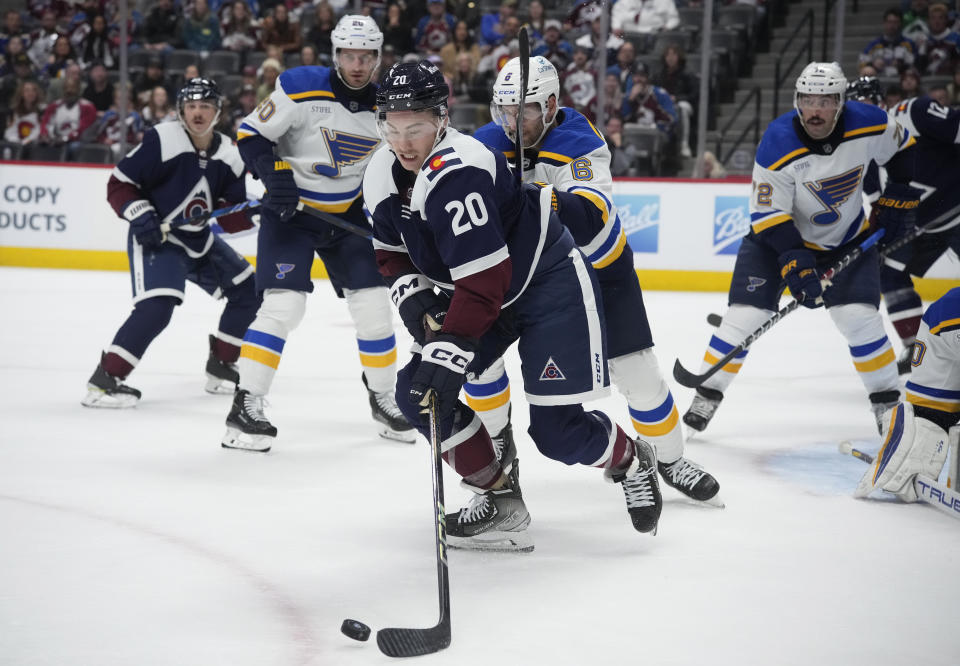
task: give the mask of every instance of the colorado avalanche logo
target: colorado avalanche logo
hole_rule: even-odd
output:
[[[193,198],[189,200],[184,209],[184,217],[187,218],[202,214],[209,210],[209,205],[205,197],[203,191],[195,194]]]
[[[812,216],[811,220],[814,224],[826,226],[835,223],[840,217],[839,209],[856,192],[861,181],[861,176],[863,169],[862,164],[843,174],[813,182],[803,183],[808,190],[827,209]]]
[[[315,163],[312,168],[317,174],[333,178],[340,176],[342,167],[364,161],[379,143],[379,139],[342,132],[332,131],[323,127],[322,133],[332,164],[325,164]]]
[[[551,356],[547,362],[543,370],[539,379],[541,381],[556,381],[565,380],[566,378]]]

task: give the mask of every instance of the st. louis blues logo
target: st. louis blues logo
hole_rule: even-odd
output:
[[[748,276],[748,284],[745,291],[751,292],[755,292],[757,288],[758,288],[765,284],[767,281],[766,279],[752,276]]]
[[[295,268],[295,264],[285,263],[277,263],[276,265],[278,272],[275,277],[276,279],[281,280],[285,279],[286,274]]]
[[[343,167],[365,160],[379,143],[379,139],[365,136],[334,131],[323,127],[322,132],[332,164],[315,163],[312,168],[317,174],[333,178],[340,176]]]
[[[858,190],[864,165],[860,165],[843,174],[813,182],[805,182],[804,185],[807,189],[827,209],[812,216],[810,221],[815,224],[823,226],[829,225],[838,221],[840,217],[839,208]]]
[[[554,360],[550,356],[539,378],[540,381],[552,381],[565,380],[566,378]]]

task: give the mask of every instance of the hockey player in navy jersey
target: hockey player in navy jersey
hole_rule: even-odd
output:
[[[903,213],[915,207],[919,192],[909,185],[911,135],[881,109],[854,101],[844,102],[847,83],[838,64],[811,62],[797,79],[793,110],[774,120],[766,129],[757,150],[750,207],[751,229],[739,248],[729,295],[729,308],[708,345],[701,371],[708,369],[768,319],[776,309],[785,284],[795,299],[809,309],[823,305],[847,342],[854,365],[865,388],[879,429],[883,413],[898,402],[899,392],[895,356],[878,311],[880,297],[878,256],[876,245],[837,276],[825,290],[817,269],[834,262],[879,226],[885,229],[884,239],[889,242],[902,232],[909,219]],[[744,352],[700,386],[683,421],[695,430],[704,431],[748,353]],[[885,165],[896,157],[908,164],[901,179],[888,184],[872,219],[865,217],[862,200],[862,180],[871,160]]]
[[[377,97],[379,128],[386,144],[376,152],[364,176],[364,195],[374,219],[374,241],[378,262],[405,325],[422,348],[398,374],[397,393],[402,411],[421,432],[426,432],[425,406],[432,392],[439,402],[443,456],[475,494],[469,505],[448,519],[447,533],[450,546],[495,550],[530,549],[534,544],[525,530],[530,519],[517,484],[517,461],[507,470],[497,458],[487,430],[471,408],[458,399],[464,381],[489,366],[516,340],[522,361],[524,388],[530,408],[529,434],[544,455],[567,464],[583,464],[603,468],[607,477],[621,484],[634,527],[640,532],[655,532],[661,508],[653,447],[641,440],[633,440],[603,412],[585,412],[581,403],[607,393],[609,384],[603,326],[595,277],[571,236],[551,210],[552,187],[519,186],[503,155],[448,126],[447,106],[448,88],[439,69],[429,62],[396,64],[384,77]]]
[[[355,327],[364,383],[379,436],[412,443],[416,435],[397,407],[393,391],[396,374],[396,344],[388,292],[378,271],[371,241],[299,211],[297,205],[310,206],[361,228],[370,228],[362,207],[361,184],[365,166],[379,142],[374,111],[376,86],[372,81],[380,61],[383,35],[371,17],[347,15],[338,22],[331,35],[334,67],[304,66],[285,71],[278,80],[275,91],[241,122],[238,132],[238,146],[244,161],[266,186],[258,243],[257,289],[263,294],[263,304],[244,338],[239,364],[240,380],[221,446],[267,452],[278,432],[264,414],[264,401],[277,370],[286,341],[305,313],[307,295],[314,289],[310,274],[315,255],[322,259],[337,295],[345,299]]]
[[[588,119],[574,109],[559,106],[560,84],[556,68],[540,55],[530,59],[523,123],[525,181],[552,184],[556,198],[559,217],[596,271],[602,295],[612,382],[626,398],[636,433],[656,449],[659,472],[668,484],[695,500],[708,501],[716,496],[720,487],[714,477],[683,457],[684,443],[678,410],[654,354],[652,336],[637,275],[634,269],[634,258],[614,202],[609,153],[605,140]],[[506,466],[516,453],[509,421],[509,381],[501,358],[475,380],[465,383],[466,402],[481,418],[493,436],[496,448]],[[520,84],[520,58],[513,58],[501,69],[494,85],[491,109],[494,120],[473,133],[476,139],[514,159]]]
[[[904,346],[898,364],[901,375],[910,371],[913,343],[918,330],[923,309],[922,301],[914,286],[911,276],[922,277],[938,259],[951,249],[960,254],[960,158],[960,110],[943,107],[927,95],[903,101],[887,111],[915,140],[915,170],[909,182],[923,192],[917,212],[917,223],[928,230],[909,245],[885,257],[880,274],[881,291],[890,318]],[[877,78],[862,77],[848,86],[848,98],[882,104],[883,91]],[[881,185],[879,176],[865,182],[865,191],[873,200],[879,197]],[[886,168],[886,178],[903,179],[908,177],[901,164],[895,163]]]
[[[217,332],[209,337],[210,352],[206,367],[208,392],[233,392],[238,379],[235,363],[240,351],[241,340],[259,305],[251,265],[212,231],[206,222],[179,226],[175,222],[225,204],[245,201],[244,165],[230,138],[214,131],[223,100],[214,82],[198,78],[189,80],[177,96],[178,123],[162,123],[147,132],[141,144],[129,152],[114,169],[108,183],[108,202],[130,225],[127,248],[132,276],[133,310],[112,341],[88,383],[88,392],[82,402],[86,407],[134,407],[141,397],[140,391],[122,383],[142,358],[148,346],[169,323],[175,307],[183,301],[185,284],[188,279],[215,297],[227,299]],[[226,231],[238,231],[252,226],[243,212],[217,220]],[[163,224],[173,224],[168,232],[161,228]]]
[[[855,496],[864,497],[877,489],[887,490],[908,502],[917,501],[918,497],[912,482],[919,473],[937,480],[948,454],[948,433],[960,418],[960,287],[953,289],[929,306],[921,318],[911,361],[913,368],[911,377],[906,386],[906,400],[889,413],[884,423],[882,447],[858,485]]]

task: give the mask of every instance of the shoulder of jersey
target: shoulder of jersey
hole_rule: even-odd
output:
[[[179,122],[164,122],[154,126],[153,130],[155,131],[158,139],[161,155],[161,161],[166,161],[182,153],[194,153],[194,148],[186,132],[182,127]]]
[[[563,107],[564,119],[562,123],[551,130],[545,139],[537,158],[539,162],[550,164],[557,166],[563,166],[580,157],[607,145],[601,134],[587,118],[573,109]]]
[[[235,174],[240,175],[243,171],[245,167],[237,147],[231,138],[225,134],[218,132],[220,140],[218,148],[212,159],[221,161],[228,165]]]
[[[949,290],[945,295],[928,307],[923,316],[923,320],[929,328],[931,334],[937,335],[947,331],[960,330],[960,287]]]
[[[468,167],[488,172],[493,183],[496,179],[497,167],[497,154],[472,136],[464,135],[453,129],[421,167],[414,189],[412,208],[419,210],[431,191],[442,181],[449,179],[451,175]],[[474,176],[467,181],[472,189],[476,189],[477,182]]]
[[[492,121],[478,128],[472,135],[472,137],[489,147],[504,153],[508,153],[512,156],[515,151],[515,145],[507,136],[501,127]]]
[[[388,145],[384,143],[376,150],[368,163],[364,173],[363,188],[364,201],[371,212],[375,211],[376,207],[392,193],[397,192],[392,173],[396,157]]]
[[[781,170],[790,163],[808,154],[809,150],[804,145],[794,128],[793,119],[797,112],[791,110],[772,121],[768,126],[762,137],[756,153],[756,162],[762,167],[774,171]]]
[[[280,75],[279,82],[285,94],[293,101],[298,103],[303,102],[321,100],[332,100],[335,96],[331,86],[331,71],[329,67],[319,66],[301,66],[287,70]]]
[[[847,101],[844,107],[844,140],[867,136],[879,135],[885,132],[889,121],[889,116],[885,110],[871,104],[853,101]]]

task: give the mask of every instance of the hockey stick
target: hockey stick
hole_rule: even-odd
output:
[[[519,33],[520,88],[516,121],[516,139],[515,143],[517,179],[518,184],[523,182],[524,164],[523,122],[525,107],[526,92],[529,79],[529,65],[530,53],[528,32],[525,27],[521,27]]]
[[[913,484],[915,492],[920,500],[953,517],[960,519],[960,494],[942,485],[937,481],[925,475],[916,475]],[[867,464],[873,464],[875,458],[868,453],[855,449],[849,441],[844,441],[839,444],[839,452],[855,457]]]
[[[220,208],[171,222],[165,222],[160,225],[161,232],[165,234],[173,228],[205,222],[210,219],[228,215],[245,210],[254,209],[260,207],[262,202],[259,200],[249,200],[244,202],[227,207]]]
[[[435,533],[440,615],[438,624],[433,627],[424,629],[406,628],[385,628],[377,632],[377,645],[383,653],[392,657],[403,657],[418,656],[437,652],[449,646],[451,641],[449,574],[446,553],[446,524],[442,472],[441,437],[437,398],[435,392],[431,392],[429,400],[430,441],[433,460],[432,471],[433,493],[435,509]]]
[[[799,307],[800,303],[794,299],[775,313],[755,330],[742,342],[720,359],[703,374],[695,374],[684,368],[678,358],[675,362],[673,373],[675,380],[682,385],[691,388],[697,388],[719,371],[783,318]],[[882,236],[884,232],[881,228],[866,238],[856,247],[838,260],[820,276],[825,289],[833,277],[859,258],[864,252],[875,244]],[[916,227],[902,237],[889,244],[880,253],[881,258],[898,250],[911,242],[924,232],[926,227]]]
[[[353,224],[328,213],[322,211],[301,202],[297,206],[297,211],[324,221],[328,223],[367,239],[372,239],[372,233],[369,229]]]

